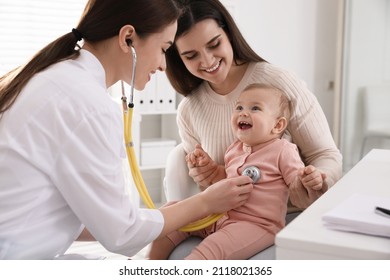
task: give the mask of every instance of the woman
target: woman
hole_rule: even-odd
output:
[[[184,1],[184,14],[180,17],[174,45],[167,53],[167,74],[172,84],[177,91],[185,96],[178,109],[178,125],[185,153],[191,153],[199,143],[217,164],[212,167],[199,167],[188,165],[190,175],[202,190],[214,183],[214,178],[223,167],[223,156],[227,148],[234,140],[229,121],[236,101],[240,92],[250,83],[265,83],[281,89],[292,103],[292,114],[285,137],[297,145],[305,165],[312,165],[322,172],[324,180],[321,190],[308,189],[299,183],[290,187],[290,200],[295,207],[306,208],[325,192],[340,178],[342,169],[341,155],[334,142],[325,116],[317,100],[303,82],[290,73],[267,62],[253,51],[245,40],[225,7],[217,0],[201,0],[197,1]],[[169,189],[169,182],[175,180],[167,175],[167,197],[171,197],[175,190]]]
[[[121,79],[130,84],[132,75],[132,46],[136,50],[138,62],[135,89],[142,90],[152,74],[166,69],[165,53],[172,44],[177,27],[177,19],[181,12],[173,0],[116,0],[112,1],[91,0],[87,4],[81,20],[76,28],[51,43],[35,55],[27,64],[0,78],[0,259],[51,259],[64,253],[74,240],[99,240],[107,250],[125,255],[131,256],[152,241],[190,222],[215,212],[222,212],[242,204],[246,201],[253,186],[245,176],[215,184],[208,192],[160,210],[136,209],[126,194],[121,166],[122,159],[126,157],[123,139],[123,124],[121,111],[109,97],[106,89]],[[81,50],[77,42],[82,39],[84,43]]]

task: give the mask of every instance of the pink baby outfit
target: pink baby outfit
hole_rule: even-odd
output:
[[[227,212],[223,217],[214,224],[204,229],[188,233],[176,231],[167,236],[176,246],[191,235],[205,238],[185,259],[214,259],[218,260],[227,259],[246,259],[273,244],[275,236],[285,225],[285,216],[287,211],[288,187],[296,177],[299,169],[304,167],[296,146],[284,139],[276,139],[270,142],[252,147],[244,147],[242,142],[237,141],[228,147],[225,157],[225,164],[227,177],[234,177],[240,175],[246,167],[255,166],[260,170],[261,176],[260,180],[256,183],[249,199],[245,205]]]

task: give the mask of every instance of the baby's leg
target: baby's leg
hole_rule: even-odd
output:
[[[239,259],[247,259],[270,246],[274,243],[275,235],[266,230],[258,225],[243,221],[239,222],[231,223],[221,228],[214,233],[206,237],[185,259],[202,260],[221,260],[230,259],[234,260]]]

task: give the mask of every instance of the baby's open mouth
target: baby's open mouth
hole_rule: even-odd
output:
[[[238,123],[238,127],[241,129],[248,129],[252,127],[252,125],[247,122],[244,122],[242,121]]]

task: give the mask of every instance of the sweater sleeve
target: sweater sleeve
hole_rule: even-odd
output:
[[[300,153],[305,165],[313,165],[327,175],[327,182],[330,188],[341,176],[342,172],[342,156],[335,143],[333,138],[325,115],[318,101],[315,96],[307,87],[305,83],[289,72],[278,68],[267,63],[264,75],[268,82],[281,89],[287,94],[292,106],[292,115],[287,129],[291,136],[293,142],[298,146]]]

